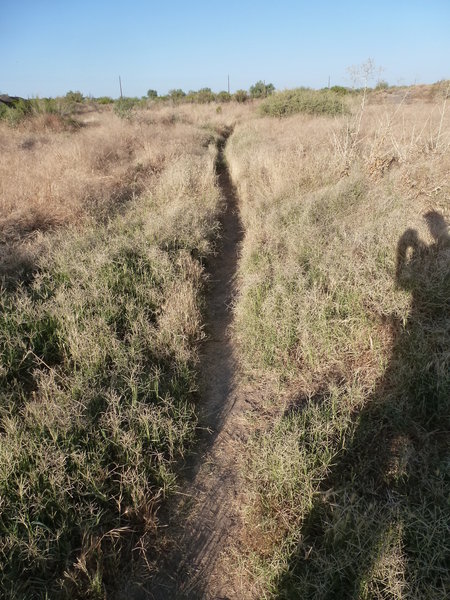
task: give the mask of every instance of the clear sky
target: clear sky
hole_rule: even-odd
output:
[[[232,90],[247,88],[260,78],[280,89],[297,86],[324,87],[331,76],[331,84],[351,85],[347,67],[362,63],[369,57],[384,69],[381,77],[391,84],[428,83],[450,77],[450,0],[289,0],[261,0],[253,2],[245,0],[156,0],[0,0],[0,92],[23,96],[52,96],[65,94],[69,90],[78,90],[86,94],[119,96],[118,75],[122,77],[124,95],[143,96],[150,87],[162,94],[172,88],[195,89],[210,87],[215,91],[226,89],[228,73]]]

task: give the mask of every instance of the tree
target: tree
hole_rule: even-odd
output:
[[[250,96],[253,98],[264,98],[272,94],[275,90],[275,86],[271,83],[267,84],[266,85],[264,81],[260,80],[250,87]]]
[[[176,102],[179,101],[186,96],[185,92],[181,89],[170,89],[168,93],[169,98]]]
[[[156,99],[158,96],[158,94],[156,90],[150,89],[147,92],[147,97],[150,99]]]
[[[372,58],[368,58],[366,61],[358,65],[353,65],[347,69],[354,86],[362,87],[363,90],[368,90],[370,82],[377,78],[380,79],[383,68],[377,66]]]

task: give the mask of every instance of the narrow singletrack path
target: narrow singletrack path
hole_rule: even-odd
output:
[[[240,484],[237,463],[246,436],[245,415],[252,406],[251,393],[246,394],[245,385],[238,383],[233,346],[229,330],[232,319],[231,305],[235,291],[235,278],[243,234],[236,194],[224,156],[224,150],[230,129],[219,143],[216,170],[219,185],[226,203],[222,218],[222,237],[217,254],[209,264],[210,283],[207,312],[207,339],[203,346],[201,361],[199,421],[204,430],[199,451],[182,487],[182,492],[173,503],[164,519],[169,540],[167,555],[158,566],[158,573],[147,589],[151,598],[156,600],[183,599],[233,599],[239,597],[226,573],[218,564],[219,559],[239,529],[239,504]]]

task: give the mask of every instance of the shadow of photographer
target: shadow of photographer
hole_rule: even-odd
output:
[[[429,246],[420,239],[416,230],[408,229],[400,238],[397,249],[396,287],[411,292],[411,307],[407,320],[388,319],[394,341],[389,364],[363,409],[355,418],[354,434],[323,482],[298,536],[299,542],[287,568],[276,583],[276,599],[317,598],[330,600],[358,598],[444,598],[449,581],[446,565],[449,550],[448,533],[448,461],[445,469],[450,392],[449,346],[450,284],[449,258],[450,240],[447,223],[439,212],[426,213],[425,219],[433,241]]]

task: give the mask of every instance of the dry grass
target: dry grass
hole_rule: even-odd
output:
[[[54,229],[65,224],[78,223],[86,219],[108,219],[136,196],[154,189],[167,164],[177,164],[185,154],[194,153],[204,144],[208,144],[216,129],[229,124],[247,109],[225,105],[222,113],[217,113],[215,106],[178,107],[156,106],[153,110],[139,111],[129,120],[121,119],[109,110],[90,112],[77,117],[81,127],[69,130],[55,128],[53,121],[58,119],[57,115],[38,115],[23,122],[13,129],[0,121],[0,141],[2,148],[0,160],[0,233],[2,241],[0,251],[0,271],[17,272],[21,263],[30,263],[38,245],[29,245],[39,233]]]
[[[245,594],[251,587],[260,598],[445,598],[446,583],[448,465],[444,462],[445,418],[448,413],[448,238],[450,113],[442,94],[415,98],[377,94],[361,108],[360,97],[351,98],[352,114],[333,118],[300,115],[282,120],[255,117],[255,105],[158,105],[118,118],[110,109],[76,116],[83,126],[71,129],[51,115],[39,115],[12,128],[0,123],[1,268],[5,285],[1,286],[0,371],[0,581],[6,598],[48,596],[104,598],[130,547],[152,548],[158,503],[176,488],[176,464],[192,446],[195,430],[197,347],[202,337],[203,260],[213,251],[222,204],[214,172],[217,130],[235,124],[226,153],[239,194],[246,235],[242,250],[234,327],[242,361],[249,373],[269,375],[292,393],[270,429],[252,436],[245,459],[247,496],[244,552],[239,557]]]
[[[2,130],[2,200],[3,266],[8,275],[0,289],[0,585],[5,598],[59,597],[104,599],[132,548],[143,547],[147,566],[151,567],[159,504],[176,489],[176,465],[192,447],[196,425],[197,349],[203,334],[204,259],[213,251],[222,203],[215,176],[217,132],[195,114],[190,122],[178,118],[167,123],[163,112],[122,121],[110,112],[84,114],[85,126],[73,132],[40,130],[33,119],[14,129]],[[25,253],[28,259],[27,278],[17,265]]]
[[[246,231],[240,268],[240,294],[235,307],[235,333],[245,365],[253,373],[271,373],[291,389],[291,403],[270,430],[253,436],[244,467],[248,483],[246,550],[240,557],[246,589],[253,587],[258,598],[445,598],[445,562],[448,550],[444,439],[450,392],[448,376],[448,229],[450,190],[450,113],[442,95],[434,103],[399,99],[397,103],[366,104],[361,112],[359,98],[354,100],[353,115],[331,119],[296,116],[286,120],[254,119],[237,127],[226,152],[242,202],[242,213]]]
[[[110,113],[100,113],[86,127],[75,133],[51,132],[30,133],[28,123],[24,127],[12,129],[3,124],[1,131],[1,140],[3,148],[1,163],[1,229],[4,239],[20,239],[37,230],[44,231],[54,226],[76,222],[92,214],[105,216],[116,210],[121,203],[132,198],[134,194],[151,185],[154,175],[160,173],[165,163],[181,153],[180,139],[194,145],[196,141],[186,127],[180,126],[170,133],[163,127],[144,128],[121,120]]]

